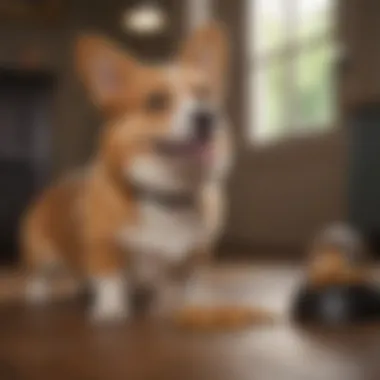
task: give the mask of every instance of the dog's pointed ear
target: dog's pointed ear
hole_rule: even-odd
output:
[[[217,22],[210,22],[197,30],[191,35],[185,43],[180,53],[180,63],[185,66],[203,72],[207,78],[209,78],[214,89],[222,89],[225,83],[225,79],[229,64],[229,42],[223,25]]]
[[[128,85],[132,78],[137,67],[137,61],[126,53],[116,44],[103,37],[95,35],[84,35],[79,37],[76,44],[75,55],[77,72],[87,88],[95,104],[102,108],[107,108],[120,104],[128,89]]]

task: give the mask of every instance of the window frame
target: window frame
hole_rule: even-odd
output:
[[[257,51],[256,47],[258,28],[256,21],[257,0],[247,0],[246,27],[248,37],[246,43],[246,49],[248,62],[247,73],[248,83],[246,108],[247,120],[247,127],[245,132],[250,142],[259,145],[265,145],[295,137],[295,133],[305,136],[323,133],[332,129],[339,119],[338,100],[335,101],[334,112],[331,122],[326,124],[299,124],[294,122],[297,109],[297,58],[307,51],[314,51],[324,46],[331,46],[333,50],[333,59],[331,64],[334,66],[337,60],[338,34],[338,0],[331,0],[331,26],[326,30],[303,37],[297,35],[297,27],[301,21],[297,9],[297,0],[283,0],[284,6],[282,10],[284,14],[284,30],[286,35],[284,42],[275,47],[271,47]],[[283,100],[287,110],[282,128],[282,132],[266,137],[258,132],[257,120],[254,115],[257,108],[257,99],[256,95],[258,88],[254,81],[258,73],[276,62],[283,62],[286,67],[286,79],[284,85],[284,90],[287,95]],[[338,84],[333,84],[335,96],[338,91]]]

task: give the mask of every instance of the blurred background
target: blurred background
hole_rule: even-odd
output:
[[[0,256],[2,262],[17,262],[18,255],[15,243],[19,215],[33,195],[53,179],[88,160],[94,148],[101,120],[89,101],[74,72],[72,52],[73,42],[81,32],[93,31],[105,34],[117,40],[143,59],[157,62],[172,59],[179,44],[187,33],[210,18],[216,18],[226,23],[232,42],[232,60],[229,94],[226,106],[235,132],[237,151],[236,163],[229,188],[230,214],[221,249],[236,256],[241,253],[253,258],[263,255],[268,258],[294,259],[302,257],[305,246],[319,228],[334,220],[348,220],[363,232],[375,255],[380,253],[380,79],[380,48],[378,40],[380,33],[380,1],[374,0],[110,0],[0,0]]]
[[[253,306],[264,306],[275,311],[288,310],[305,273],[302,264],[310,241],[321,228],[333,221],[347,221],[362,232],[375,260],[380,254],[380,0],[0,0],[0,299],[12,298],[18,287],[23,298],[22,277],[13,276],[7,265],[18,263],[17,235],[20,216],[31,199],[51,181],[88,161],[94,150],[102,121],[73,71],[73,47],[76,37],[83,32],[102,33],[116,40],[142,59],[157,62],[174,59],[179,44],[194,29],[213,17],[225,23],[231,39],[232,60],[226,109],[231,120],[236,143],[236,163],[228,186],[229,216],[219,252],[233,259],[240,257],[252,259],[253,265],[230,263],[210,267],[195,292],[209,300],[220,297],[226,302],[243,299]],[[258,379],[371,380],[380,378],[379,351],[380,333],[368,329],[364,335],[351,331],[344,334],[307,333],[287,323],[287,317],[267,329],[252,329],[242,334],[202,335],[173,332],[128,322],[125,329],[98,329],[86,326],[87,312],[81,303],[69,302],[40,308],[0,307],[0,379],[166,379],[203,380]],[[374,266],[374,278],[378,278],[378,268]]]

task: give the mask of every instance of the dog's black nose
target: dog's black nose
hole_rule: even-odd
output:
[[[193,117],[192,123],[193,125],[194,137],[202,141],[206,141],[210,138],[214,128],[215,122],[215,116],[212,112],[208,111],[198,111],[193,114],[192,119]]]

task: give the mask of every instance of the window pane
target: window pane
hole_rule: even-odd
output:
[[[316,127],[325,128],[330,128],[335,116],[335,109],[336,105],[334,75],[333,71],[334,65],[334,53],[333,44],[324,44],[320,46],[309,50],[302,51],[296,58],[296,85],[297,111],[295,117],[295,126],[308,129],[315,129]]]
[[[279,47],[283,46],[286,36],[285,30],[286,0],[251,0],[250,2],[251,10],[251,14],[255,17],[251,17],[251,21],[253,19],[254,46],[253,50],[254,54],[268,53],[270,51]]]
[[[302,40],[312,37],[322,35],[331,30],[335,5],[337,0],[297,0],[297,16],[298,20],[297,31],[297,37]]]
[[[250,89],[253,89],[255,101],[254,106],[251,110],[252,114],[251,120],[253,131],[254,138],[260,141],[269,140],[283,134],[285,127],[284,97],[285,71],[283,62],[276,62],[261,68],[254,74]]]

